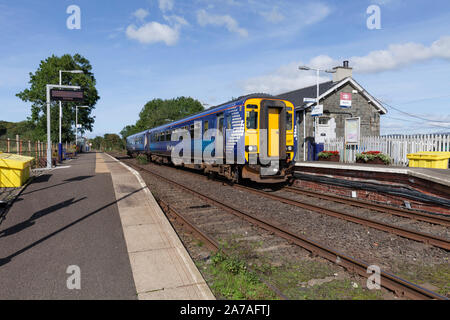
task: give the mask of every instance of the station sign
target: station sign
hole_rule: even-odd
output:
[[[314,98],[304,98],[303,101],[305,103],[315,103],[316,101],[316,99]]]
[[[50,96],[51,100],[57,101],[78,102],[82,102],[84,99],[84,91],[82,90],[67,90],[53,89],[51,90],[50,91]]]
[[[323,115],[323,105],[317,105],[313,107],[311,112],[311,116],[319,116]]]
[[[340,106],[343,108],[351,108],[352,106],[352,95],[351,93],[347,93],[341,92],[340,95]]]

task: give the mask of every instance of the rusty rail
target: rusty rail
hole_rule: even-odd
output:
[[[200,240],[204,242],[209,249],[214,252],[221,251],[227,255],[230,256],[229,252],[223,248],[221,249],[217,241],[198,228],[193,221],[186,217],[173,207],[163,200],[161,198],[155,197],[156,200],[162,209],[165,213],[170,215],[176,220],[185,228],[189,230],[195,236]],[[284,300],[288,300],[288,297],[284,295],[281,291],[270,283],[263,279],[262,277],[258,276],[259,280],[263,283],[281,299]],[[254,272],[257,276],[259,274],[247,265],[246,267],[250,272]],[[138,167],[132,166],[136,169],[141,170],[143,169]]]
[[[359,224],[383,231],[395,234],[409,239],[426,243],[446,250],[450,250],[450,242],[446,239],[432,235],[407,229],[382,222],[377,221],[334,210],[311,204],[306,203],[272,194],[259,190],[240,185],[236,185],[233,187],[240,189],[272,199],[287,204],[311,211],[342,219]]]
[[[450,218],[444,216],[429,214],[421,212],[399,208],[391,206],[362,200],[358,199],[351,199],[338,196],[334,195],[329,195],[317,192],[287,186],[283,190],[307,196],[319,198],[353,206],[377,211],[416,220],[444,226],[446,227],[450,227]]]
[[[261,228],[277,235],[282,238],[332,262],[358,274],[363,277],[367,277],[369,264],[359,261],[302,236],[293,233],[273,223],[253,216],[213,198],[209,197],[187,187],[163,176],[140,166],[129,164],[133,167],[140,171],[144,171],[169,183],[179,188],[197,196],[207,202],[212,204]],[[381,271],[381,286],[396,293],[399,296],[405,296],[412,299],[424,299],[449,300],[443,296],[398,277],[385,271]]]

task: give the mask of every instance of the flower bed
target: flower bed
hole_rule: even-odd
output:
[[[340,156],[339,151],[323,151],[318,154],[319,161],[340,162]]]
[[[378,151],[367,151],[369,152],[365,152],[356,154],[356,162],[358,163],[379,164],[388,165],[391,163],[391,159],[389,156]]]

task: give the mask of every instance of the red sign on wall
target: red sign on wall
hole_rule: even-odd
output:
[[[350,108],[352,105],[352,95],[351,93],[347,93],[341,92],[340,95],[340,106],[344,108]]]

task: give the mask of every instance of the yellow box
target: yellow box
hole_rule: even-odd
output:
[[[30,173],[30,167],[31,161],[35,158],[5,153],[0,153],[0,187],[7,188],[13,188],[20,187],[29,179]]]
[[[449,169],[450,152],[418,152],[420,153],[408,154],[407,156],[409,160],[409,167],[427,168],[444,169]]]

